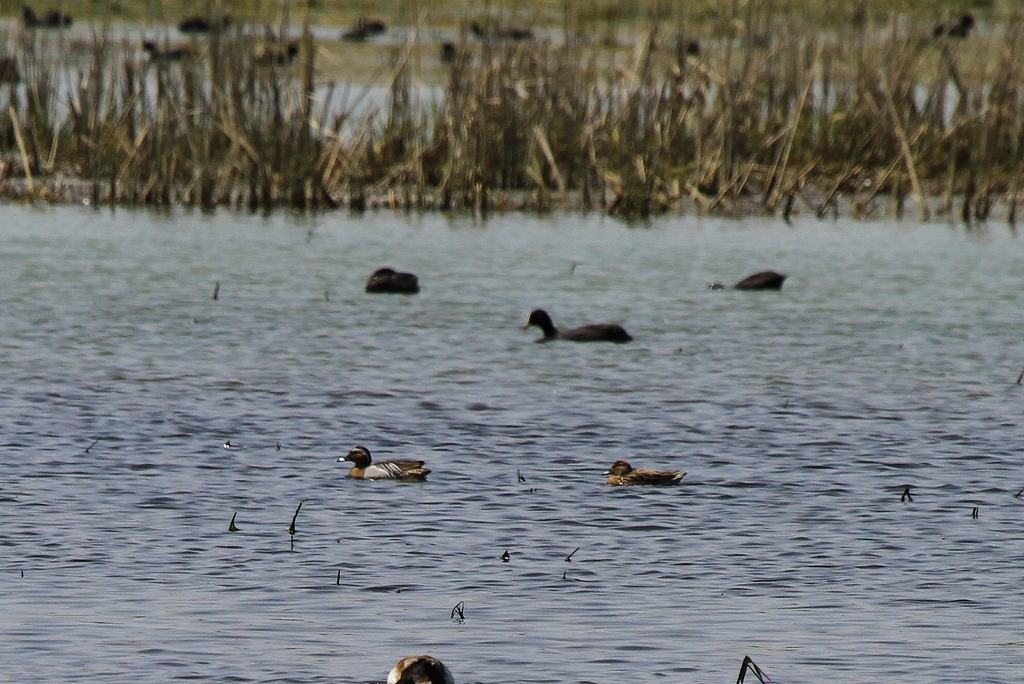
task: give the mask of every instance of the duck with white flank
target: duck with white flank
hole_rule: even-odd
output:
[[[431,471],[423,466],[425,461],[388,461],[373,463],[370,452],[366,447],[356,446],[345,456],[339,459],[339,462],[350,461],[355,465],[349,472],[349,477],[357,479],[392,479],[414,481],[424,481]]]
[[[526,323],[523,327],[524,331],[531,326],[537,326],[542,330],[544,335],[541,341],[560,339],[581,342],[612,342],[621,343],[628,342],[633,339],[621,325],[605,323],[588,325],[565,331],[560,331],[556,328],[547,312],[540,308],[531,312]]]
[[[660,471],[640,469],[634,469],[626,460],[618,460],[612,466],[610,470],[604,473],[608,477],[607,484],[612,485],[675,485],[687,474],[677,471]]]
[[[423,655],[405,657],[400,660],[388,675],[387,684],[455,684],[453,676],[446,666],[438,660],[430,656]]]

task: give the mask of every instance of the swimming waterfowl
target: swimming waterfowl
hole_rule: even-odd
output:
[[[400,272],[388,267],[377,269],[368,279],[365,290],[372,293],[393,293],[410,294],[419,292],[418,279],[413,273]]]
[[[18,83],[20,80],[20,73],[16,56],[10,55],[0,55],[0,83]]]
[[[144,40],[142,43],[142,49],[148,56],[151,61],[180,61],[193,55],[193,49],[191,45],[184,44],[170,45],[161,49],[153,40]]]
[[[280,46],[274,47],[266,46],[254,55],[254,63],[259,66],[283,65],[287,65],[292,63],[299,52],[299,45],[297,41],[291,41],[285,46]]]
[[[388,461],[373,463],[370,452],[366,447],[356,446],[345,456],[339,459],[339,462],[350,461],[355,465],[349,472],[349,477],[357,479],[393,479],[423,481],[431,471],[423,466],[425,461]]]
[[[753,274],[743,279],[734,285],[734,289],[743,290],[781,290],[783,283],[788,276],[774,271],[769,270]],[[716,282],[710,284],[708,288],[716,290],[725,289],[725,286],[720,283]]]
[[[544,336],[542,340],[560,339],[581,342],[615,342],[619,343],[630,342],[632,338],[623,327],[617,324],[602,323],[588,325],[562,332],[558,331],[547,312],[541,309],[537,309],[531,312],[523,329],[527,329],[532,325],[539,327],[543,332]]]
[[[660,471],[640,469],[634,469],[626,460],[617,460],[604,475],[608,475],[607,484],[612,485],[675,485],[687,474],[676,471]]]
[[[485,26],[476,21],[470,22],[470,30],[475,37],[482,40],[505,40],[520,41],[531,40],[533,37],[532,29],[525,27],[504,27],[496,25],[491,25]]]
[[[945,36],[950,38],[963,39],[967,38],[971,29],[975,26],[975,21],[972,15],[968,13],[964,13],[961,17],[959,23],[950,25],[940,24],[935,27],[933,31],[933,37],[938,38]]]
[[[50,10],[40,17],[29,6],[23,6],[22,11],[22,20],[24,25],[29,28],[61,28],[70,26],[72,23],[72,18],[69,14],[56,10]]]
[[[182,19],[177,27],[181,33],[191,34],[218,32],[227,29],[233,22],[232,18],[229,14],[225,14],[215,18],[198,15],[189,16]]]
[[[445,41],[440,44],[440,59],[442,63],[449,64],[454,62],[459,53],[455,43],[449,41]]]
[[[446,666],[438,660],[430,656],[424,655],[418,655],[401,658],[388,675],[387,684],[455,684],[453,676]]]
[[[777,272],[769,270],[753,274],[743,279],[734,286],[735,289],[744,290],[780,290],[787,276]]]
[[[387,29],[386,23],[378,19],[368,19],[361,17],[356,20],[356,25],[341,35],[342,40],[357,41],[364,41],[371,37],[385,33]]]

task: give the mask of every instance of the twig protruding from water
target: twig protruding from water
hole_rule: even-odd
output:
[[[461,624],[465,621],[464,608],[464,603],[465,602],[461,601],[452,608],[450,618],[453,620],[455,620]]]
[[[772,681],[756,664],[749,656],[744,656],[738,678],[736,684],[742,684],[748,670],[749,669],[759,681],[763,684],[767,681]]]
[[[296,520],[303,503],[301,500],[294,514],[291,522],[287,530],[289,535],[293,537],[296,533]]]
[[[500,557],[503,562],[510,562],[510,558],[511,558],[509,551],[506,549],[502,555]]]
[[[89,453],[92,447],[96,445],[101,439],[102,438],[95,438],[91,444],[87,447],[85,449],[83,453]]]
[[[579,551],[581,547],[576,547],[578,548],[574,549],[571,553],[566,556],[565,561],[567,562],[571,562],[571,559],[574,554],[578,551]]]
[[[215,281],[214,290],[213,289],[212,300],[217,301],[219,297],[220,283],[219,281]]]
[[[235,524],[237,512],[234,512],[231,519],[229,525],[228,532],[236,532],[240,530]]]
[[[906,485],[903,492],[901,496],[901,502],[912,502],[913,500],[911,493],[911,485]]]
[[[977,506],[973,508],[972,513],[971,515],[972,519],[978,519],[979,515],[979,506],[978,508]]]

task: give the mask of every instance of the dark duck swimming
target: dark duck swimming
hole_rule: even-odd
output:
[[[564,331],[560,331],[555,327],[551,318],[547,312],[541,309],[536,309],[529,314],[524,330],[532,326],[538,326],[543,332],[542,341],[559,339],[580,342],[610,342],[621,343],[628,342],[633,339],[621,325],[606,323],[592,324]]]
[[[368,279],[365,290],[369,293],[387,293],[410,294],[419,293],[418,277],[411,273],[400,272],[388,267],[377,269]]]
[[[786,275],[773,271],[769,270],[756,273],[746,277],[734,285],[732,289],[745,290],[781,290],[783,284],[787,277]],[[709,285],[709,289],[719,290],[726,288],[723,284],[717,282]]]

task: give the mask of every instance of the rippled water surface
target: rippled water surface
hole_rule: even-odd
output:
[[[1016,682],[1024,665],[1024,513],[1022,453],[1024,249],[1002,225],[972,233],[946,225],[668,219],[633,227],[594,216],[498,216],[486,222],[387,213],[304,218],[0,208],[0,459],[0,663],[11,682],[380,682],[400,655],[424,652],[444,659],[461,683],[731,682],[748,653],[775,682]],[[540,305],[565,327],[597,321],[621,321],[636,339],[628,345],[535,344],[539,332],[519,329],[529,310]],[[427,484],[352,481],[337,459],[359,443],[381,458],[422,458],[433,471]],[[685,470],[688,476],[676,488],[610,488],[600,474],[619,457],[643,467]],[[361,291],[367,275],[381,264],[413,270],[424,287],[416,296],[373,296]],[[781,293],[710,291],[705,284],[771,267],[791,275]],[[293,540],[286,530],[300,501]],[[463,600],[465,622],[449,617]]]

